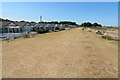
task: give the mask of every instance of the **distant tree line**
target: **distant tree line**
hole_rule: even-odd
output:
[[[71,21],[60,21],[59,23],[58,21],[51,21],[51,22],[39,22],[39,23],[48,23],[48,24],[67,24],[67,25],[77,25],[77,26],[82,26],[82,27],[102,27],[102,25],[97,23],[96,22],[92,24],[92,23],[89,22],[84,22],[84,23],[82,23],[81,25],[78,25],[76,22],[71,22]],[[8,19],[2,19],[2,18],[0,18],[0,21],[12,21],[12,20],[8,20]],[[22,21],[19,21],[19,22],[28,22],[23,20]],[[37,23],[33,21],[31,23]],[[18,21],[17,21],[18,22]]]
[[[52,21],[50,22],[38,22],[40,23],[44,23],[57,24],[66,24],[73,25],[77,25],[76,22],[66,21],[59,21],[61,22],[56,21]],[[13,20],[4,19],[0,18],[0,21],[11,21]],[[21,21],[14,21],[17,22],[28,22],[23,20]],[[31,21],[31,23],[35,23],[37,22]]]
[[[4,19],[0,18],[0,21],[10,21],[12,20]]]
[[[23,21],[25,20],[19,21],[13,21],[8,19],[4,19],[0,18],[0,21],[7,21],[18,22],[29,22],[27,21]],[[33,21],[32,21],[29,23],[37,23]]]
[[[102,27],[102,25],[97,23],[93,23],[93,24],[89,22],[85,22],[83,23],[79,26],[86,27]]]
[[[44,23],[57,24],[66,24],[73,25],[77,25],[76,22],[66,21],[59,21],[61,22],[56,21],[52,21],[50,22],[38,22],[40,23]]]

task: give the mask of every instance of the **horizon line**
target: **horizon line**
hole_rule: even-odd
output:
[[[52,22],[58,21],[56,22],[67,21],[74,22],[79,25],[85,22],[96,23],[98,22],[96,21],[96,22],[84,21],[80,23],[75,22],[77,21],[64,20],[54,20],[56,21],[53,20],[51,21],[41,21],[43,22],[50,22],[54,21]],[[19,21],[17,22],[23,21],[30,22],[34,22],[39,23],[40,21],[36,21],[24,20],[15,20],[4,18],[0,18],[2,19],[6,19],[12,21]],[[110,26],[115,27],[119,27],[119,25],[106,25],[100,24],[103,26]],[[98,23],[98,24],[99,24],[100,23]]]

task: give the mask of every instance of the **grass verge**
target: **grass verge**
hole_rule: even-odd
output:
[[[112,28],[104,27],[91,27],[92,29],[103,30],[115,31],[119,29],[116,27],[110,27]]]

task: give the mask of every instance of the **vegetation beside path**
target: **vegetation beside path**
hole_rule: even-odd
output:
[[[87,30],[85,31],[93,32],[99,35],[104,39],[118,41],[120,41],[118,37],[118,32],[119,28],[117,27],[83,27],[82,30]]]

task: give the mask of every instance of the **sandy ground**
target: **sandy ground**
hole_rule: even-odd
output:
[[[0,79],[2,79],[2,41],[0,41]]]
[[[2,73],[3,78],[109,78],[117,78],[118,76],[118,49],[117,42],[113,41],[109,41],[101,38],[97,35],[91,32],[83,31],[79,27],[74,29],[63,31],[50,33],[42,34],[37,35],[31,38],[19,39],[14,40],[9,42],[3,41],[3,52],[2,57],[3,61],[2,65],[3,69],[3,75]]]

